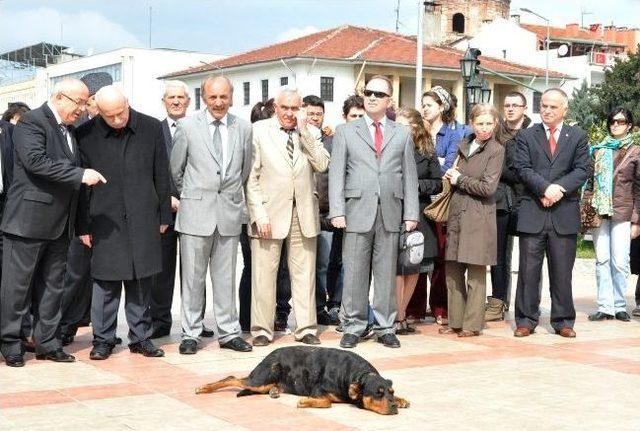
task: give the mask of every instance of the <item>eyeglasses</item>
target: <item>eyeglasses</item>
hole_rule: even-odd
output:
[[[512,104],[505,104],[504,103],[503,108],[507,109],[524,108],[525,106],[526,105]]]
[[[612,127],[614,125],[626,126],[628,123],[629,122],[625,119],[613,119],[611,122]]]
[[[86,108],[86,106],[87,102],[83,100],[78,101],[63,93],[59,93],[70,101],[74,103],[77,107],[81,109]]]
[[[365,89],[363,92],[364,96],[369,97],[373,96],[372,95],[379,99],[390,97],[389,95],[383,92],[370,90]]]

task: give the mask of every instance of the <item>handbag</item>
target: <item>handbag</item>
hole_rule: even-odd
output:
[[[397,265],[401,270],[402,273],[408,272],[413,273],[412,269],[419,271],[419,267],[423,259],[424,253],[424,235],[418,230],[414,230],[409,232],[404,229],[404,223],[399,238],[399,248],[398,252]]]
[[[449,181],[450,180],[442,179],[442,185],[443,189],[441,193],[437,195],[427,207],[423,211],[426,218],[442,224],[448,220],[450,203],[453,195],[453,188]],[[459,155],[454,162],[453,168],[457,167]]]
[[[583,234],[589,231],[600,227],[602,219],[595,209],[592,205],[592,200],[593,192],[589,190],[584,190],[582,198],[580,204],[580,213],[581,223],[580,230]]]

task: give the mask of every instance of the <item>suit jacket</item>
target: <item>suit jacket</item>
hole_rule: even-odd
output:
[[[91,188],[84,187],[80,204],[78,234],[91,234],[93,238],[91,272],[93,278],[100,280],[128,280],[145,278],[161,271],[161,247],[160,224],[171,224],[169,185],[169,170],[165,145],[160,121],[130,109],[129,121],[121,132],[115,132],[99,115],[84,124],[77,130],[83,165],[98,170],[108,182]]]
[[[170,159],[173,146],[173,139],[167,119],[164,119],[161,123],[166,148],[167,152],[167,159]],[[176,198],[179,198],[179,193],[175,185],[172,175],[170,175],[170,195]]]
[[[3,120],[0,120],[0,158],[1,156],[0,166],[2,177],[2,181],[3,189],[1,195],[2,203],[9,189],[13,176],[13,154],[14,148],[12,138],[13,128],[12,124]]]
[[[284,239],[289,235],[294,201],[302,233],[306,238],[318,236],[320,229],[318,200],[314,190],[314,172],[324,172],[329,164],[329,155],[322,144],[320,130],[308,124],[308,132],[294,134],[294,146],[293,161],[289,156],[286,148],[288,137],[281,129],[277,117],[253,123],[253,156],[252,167],[247,183],[247,197],[250,220],[249,233],[253,237],[257,236],[256,221],[270,221],[273,239]]]
[[[14,129],[13,136],[15,155],[12,181],[7,194],[4,214],[0,228],[3,232],[26,238],[45,240],[51,240],[60,238],[68,224],[69,236],[73,235],[73,231],[79,191],[84,171],[80,166],[80,159],[75,141],[73,143],[73,152],[69,148],[67,140],[62,133],[53,113],[45,102],[41,107],[25,113]],[[69,126],[69,133],[73,133],[73,128]]]
[[[210,236],[218,229],[222,236],[235,236],[241,233],[242,225],[246,220],[243,187],[250,170],[252,131],[249,123],[231,114],[227,114],[228,142],[228,163],[225,169],[215,153],[205,110],[197,114],[179,121],[174,137],[171,158],[171,170],[174,182],[180,194],[180,206],[176,220],[175,230],[189,235]]]
[[[399,232],[402,220],[419,221],[418,183],[414,155],[414,146],[409,128],[387,119],[385,128],[382,155],[379,161],[375,155],[375,147],[367,124],[364,118],[338,126],[333,138],[332,161],[329,173],[329,189],[330,217],[346,216],[346,231],[362,233],[370,231],[373,227],[379,200],[385,229],[389,232]]]
[[[587,179],[589,158],[588,153],[588,138],[586,132],[577,127],[563,124],[558,141],[555,154],[551,153],[543,124],[537,124],[516,134],[516,154],[514,165],[519,178],[525,188],[518,211],[518,232],[538,234],[543,229],[547,214],[550,214],[554,228],[558,234],[577,234],[580,226],[580,189]],[[546,189],[550,184],[558,184],[566,189],[564,197],[550,208],[544,208],[540,200]]]

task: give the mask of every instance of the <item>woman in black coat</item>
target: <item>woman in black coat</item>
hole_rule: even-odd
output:
[[[424,253],[422,262],[414,266],[404,266],[399,263],[397,267],[397,304],[398,310],[396,324],[396,334],[403,335],[416,330],[406,322],[406,310],[411,299],[420,275],[432,272],[433,268],[433,258],[438,255],[438,247],[434,224],[425,217],[423,212],[425,207],[431,203],[431,196],[439,193],[442,189],[441,169],[435,151],[433,140],[418,110],[407,108],[401,108],[396,115],[396,122],[411,127],[415,150],[414,157],[416,162],[419,190],[420,216],[418,228],[424,237]]]

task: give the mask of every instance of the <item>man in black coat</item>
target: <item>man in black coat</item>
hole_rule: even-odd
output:
[[[521,131],[516,136],[516,148],[515,169],[525,189],[518,212],[518,231],[520,235],[520,248],[519,271],[515,307],[516,330],[513,334],[517,337],[529,336],[538,324],[540,312],[539,307],[541,292],[541,274],[543,259],[546,253],[548,262],[551,298],[551,325],[557,334],[571,338],[576,336],[574,329],[575,311],[572,296],[572,271],[575,259],[577,235],[580,225],[580,189],[587,177],[588,161],[588,139],[585,131],[563,123],[568,104],[567,95],[560,89],[554,88],[543,92],[540,104],[542,123]]]
[[[84,244],[92,248],[91,274],[94,281],[91,316],[94,340],[90,358],[98,360],[108,358],[115,344],[118,308],[123,282],[125,289],[125,309],[129,330],[129,351],[152,357],[164,356],[164,352],[151,342],[152,327],[149,308],[152,277],[161,271],[161,235],[171,222],[169,169],[162,127],[158,120],[137,112],[129,107],[126,97],[115,86],[106,86],[96,93],[96,101],[101,115],[79,127],[78,136],[83,165],[101,170],[109,182],[81,195],[78,231]]]
[[[2,350],[7,366],[24,366],[21,338],[21,325],[23,317],[28,311],[33,297],[34,330],[33,334],[37,358],[70,363],[76,359],[62,350],[57,334],[62,296],[62,283],[69,240],[73,234],[78,194],[81,183],[92,186],[105,179],[95,170],[81,168],[78,151],[71,126],[84,111],[89,91],[81,81],[72,78],[62,80],[55,85],[51,99],[39,108],[25,114],[14,129],[13,138],[15,147],[14,176],[9,189],[0,230],[4,231],[3,246],[3,268],[0,297],[2,309],[0,324]]]

